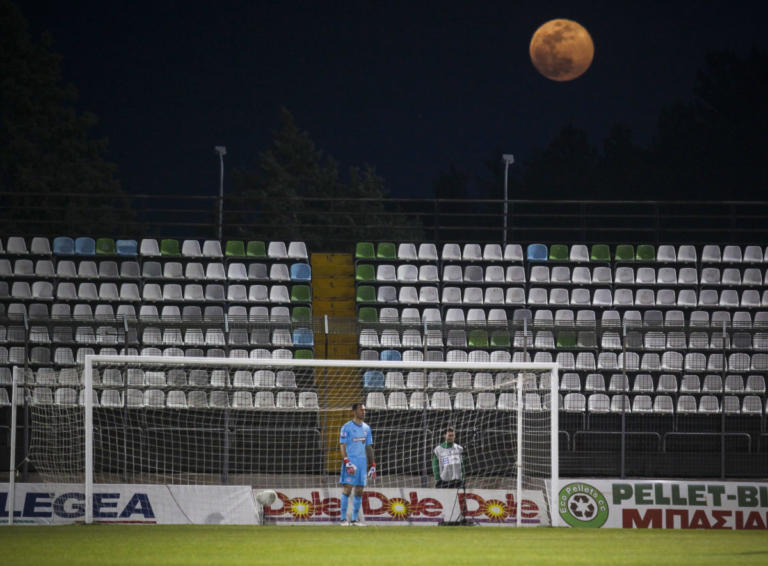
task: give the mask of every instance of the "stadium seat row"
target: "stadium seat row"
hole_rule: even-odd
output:
[[[77,264],[70,260],[58,260],[55,266],[51,260],[42,260],[18,259],[14,261],[12,266],[10,260],[0,258],[0,278],[17,279],[66,280],[76,279],[97,280],[131,280],[142,279],[148,281],[158,280],[223,281],[311,281],[311,269],[309,263],[274,263],[270,265],[263,263],[249,263],[233,262],[226,265],[220,262],[211,262],[206,265],[198,262],[181,263],[176,261],[162,263],[155,261],[144,261],[140,267],[137,261],[123,261],[119,263],[110,260],[100,261],[83,260]]]
[[[159,312],[157,304],[141,305],[137,314],[134,304],[120,304],[115,307],[111,303],[87,304],[52,303],[50,311],[46,303],[30,303],[28,306],[22,303],[10,303],[8,307],[7,315],[9,319],[22,319],[26,317],[32,321],[48,321],[54,323],[73,320],[79,323],[94,322],[106,322],[125,319],[129,321],[156,322],[161,321],[171,323],[185,322],[192,323],[204,321],[221,322],[225,317],[225,312],[220,305],[206,305],[203,310],[199,305],[162,305]],[[236,322],[285,323],[308,322],[312,316],[310,306],[302,305],[290,307],[278,305],[270,307],[258,306],[229,305],[226,312],[227,320]],[[0,304],[0,317],[4,306]]]
[[[450,307],[445,311],[446,321],[440,308],[411,306],[399,308],[392,306],[359,306],[358,311],[358,320],[362,323],[406,324],[422,327],[422,323],[428,323],[438,327],[441,322],[459,324],[463,320],[468,323],[473,322],[480,324],[485,320],[489,324],[506,324],[510,322],[520,327],[527,323],[536,327],[550,327],[554,325],[576,326],[595,326],[598,320],[602,328],[620,327],[625,323],[627,327],[644,325],[649,326],[685,327],[688,323],[691,327],[713,325],[719,327],[724,323],[739,328],[747,328],[753,325],[753,314],[748,311],[731,311],[716,310],[711,313],[707,310],[653,309],[619,311],[611,309],[597,311],[590,308],[574,309],[551,309],[539,307],[534,309],[514,308],[509,317],[505,308],[470,307],[465,309]],[[755,311],[754,316],[754,327],[768,327],[768,311]],[[454,317],[450,322],[447,318],[449,313]]]
[[[0,239],[0,254],[13,255],[29,255],[84,256],[105,255],[157,257],[210,258],[235,257],[245,257],[279,259],[293,259],[308,260],[308,254],[305,242],[289,242],[273,241],[266,244],[262,241],[250,241],[246,243],[239,240],[227,241],[223,251],[221,243],[217,240],[205,240],[201,248],[199,240],[184,240],[180,245],[177,239],[164,239],[160,240],[145,238],[140,241],[129,239],[115,240],[111,238],[103,238],[79,237],[75,239],[65,236],[54,238],[52,247],[47,237],[32,237],[29,248],[24,237],[8,237],[5,247]]]
[[[727,286],[764,286],[768,280],[768,271],[764,276],[761,268],[749,267],[743,269],[731,267],[721,269],[716,267],[704,267],[699,270],[693,267],[685,267],[678,270],[674,267],[664,267],[657,270],[652,267],[635,268],[626,266],[612,268],[601,266],[592,268],[583,266],[573,267],[560,265],[551,267],[539,264],[533,265],[527,273],[522,265],[510,265],[505,268],[499,265],[482,266],[477,264],[444,266],[441,276],[436,265],[393,264],[358,264],[355,272],[356,282],[397,283],[407,284],[418,283],[483,284],[503,283],[514,284],[562,284],[608,286],[613,285],[647,285],[688,286],[706,285]]]
[[[356,246],[355,256],[357,260],[387,260],[436,262],[440,260],[444,262],[476,261],[491,262],[505,261],[509,262],[536,261],[607,262],[639,262],[696,263],[699,259],[698,248],[692,245],[661,245],[657,247],[647,244],[634,245],[628,244],[618,244],[611,253],[611,247],[605,244],[581,245],[554,244],[550,245],[535,243],[527,245],[524,254],[522,244],[506,244],[503,249],[501,245],[468,243],[462,245],[455,243],[444,244],[439,255],[434,243],[422,243],[417,247],[412,243],[401,243],[381,242],[375,246],[370,242],[359,242]],[[768,262],[768,248],[752,245],[743,247],[734,245],[705,245],[701,247],[701,263],[759,263]]]
[[[150,386],[155,387],[172,386],[215,387],[220,388],[232,386],[242,388],[270,389],[274,388],[285,389],[293,389],[297,387],[296,374],[291,370],[260,370],[253,372],[246,370],[229,371],[225,369],[214,369],[210,370],[194,369],[143,370],[139,368],[129,368],[124,371],[114,368],[95,369],[93,379],[94,383],[106,386],[122,386],[126,384],[133,387]],[[81,384],[81,371],[76,368],[65,368],[58,370],[51,368],[41,368],[27,374],[23,384],[45,386],[77,386]],[[0,368],[0,385],[6,386],[12,384],[12,376],[9,368]]]
[[[27,355],[24,347],[10,347],[0,346],[0,366],[23,365],[27,363],[35,365],[47,365],[68,366],[81,365],[85,361],[85,356],[95,354],[95,349],[87,347],[76,348],[76,352],[70,347],[56,347],[51,356],[51,348],[38,346],[32,347]],[[203,355],[210,358],[219,357],[262,359],[313,359],[313,350],[308,347],[297,347],[293,350],[283,347],[271,350],[263,347],[250,350],[243,348],[232,348],[228,352],[222,348],[214,348],[206,349],[204,354],[200,348],[187,349],[187,352],[193,352],[197,355]],[[152,347],[138,348],[123,348],[119,353],[127,355],[162,356],[170,356],[181,357],[185,355],[185,351],[178,347],[171,347],[163,349]],[[107,355],[117,355],[117,348],[101,348],[100,353]]]
[[[704,289],[700,291],[693,289],[659,289],[643,288],[639,289],[623,288],[614,289],[598,288],[593,292],[587,288],[556,288],[532,287],[527,291],[522,287],[444,287],[440,290],[435,286],[378,286],[358,285],[357,290],[357,303],[432,305],[452,305],[565,306],[598,307],[602,308],[619,307],[629,308],[633,307],[694,308],[768,308],[768,290],[760,291],[753,289],[742,290],[730,289]]]
[[[602,393],[591,394],[588,399],[582,393],[568,393],[560,401],[563,412],[603,414],[607,413],[684,414],[720,414],[722,410],[718,398],[710,395],[700,397],[698,401],[694,396],[680,396],[676,404],[672,397],[667,395],[636,395],[632,400],[626,395],[621,394],[610,397]],[[408,395],[404,392],[394,391],[385,396],[384,392],[368,392],[366,399],[366,408],[372,410],[392,410],[423,409],[426,403],[428,409],[445,410],[518,410],[517,393],[502,393],[484,392],[474,393],[463,391],[456,392],[452,397],[447,391],[436,391],[430,395],[419,390]],[[760,416],[763,412],[763,403],[759,396],[751,395],[741,399],[731,396],[726,396],[723,404],[726,414],[746,414]],[[541,396],[537,393],[528,392],[523,394],[523,410],[528,411],[543,411],[549,407],[549,399],[546,394]]]
[[[124,395],[122,390],[103,390],[98,398],[94,399],[95,405],[107,408],[169,408],[174,409],[205,408],[266,409],[318,409],[317,394],[311,391],[303,391],[298,393],[298,401],[295,391],[280,391],[276,394],[271,391],[260,391],[253,393],[249,391],[235,391],[230,394],[226,391],[210,391],[195,390],[187,392],[180,390],[165,391],[158,389],[127,389]],[[32,405],[50,405],[75,406],[84,404],[84,390],[68,387],[54,389],[47,387],[36,387],[31,389],[27,402]],[[6,389],[0,388],[0,407],[10,405],[10,400]],[[18,405],[25,401],[19,395]]]
[[[271,285],[255,284],[248,286],[241,284],[222,285],[218,284],[187,284],[167,283],[163,285],[156,283],[144,283],[139,292],[139,286],[134,283],[123,283],[119,286],[115,283],[104,283],[82,282],[78,284],[67,282],[59,283],[54,290],[53,283],[46,281],[34,281],[31,286],[26,281],[18,281],[13,283],[10,294],[7,293],[7,286],[0,284],[0,301],[4,299],[16,301],[74,301],[151,302],[271,302],[275,303],[298,302],[308,302],[312,299],[309,285],[297,284],[290,287],[283,285]]]

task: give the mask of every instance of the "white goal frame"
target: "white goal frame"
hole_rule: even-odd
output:
[[[93,520],[94,468],[93,439],[93,366],[102,364],[187,365],[216,368],[225,365],[232,368],[249,367],[262,363],[274,368],[306,367],[392,369],[403,368],[430,370],[499,371],[518,372],[518,379],[523,380],[521,372],[534,371],[542,373],[550,372],[550,464],[549,509],[552,527],[559,526],[557,496],[559,488],[558,418],[559,412],[559,374],[557,363],[477,362],[408,362],[349,360],[296,359],[275,359],[263,360],[239,358],[180,357],[128,355],[86,355],[84,362],[83,383],[85,392],[84,399],[85,455],[84,464],[85,523],[90,524]],[[523,438],[523,387],[517,387],[517,452],[516,456],[517,480],[517,500],[521,502],[522,488],[522,471],[525,457]],[[521,504],[517,504],[517,526],[521,525]]]

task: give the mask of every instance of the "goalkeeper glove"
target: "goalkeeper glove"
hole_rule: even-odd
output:
[[[350,462],[348,458],[344,458],[344,466],[347,474],[349,475],[353,475],[357,472],[357,468],[354,464]]]
[[[374,461],[369,469],[367,474],[370,479],[375,480],[377,477],[376,465]]]

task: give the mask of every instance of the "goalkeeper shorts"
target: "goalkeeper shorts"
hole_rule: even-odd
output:
[[[365,486],[366,484],[367,473],[366,468],[366,462],[360,462],[352,461],[357,467],[355,474],[347,474],[345,465],[342,463],[339,483],[342,485]]]

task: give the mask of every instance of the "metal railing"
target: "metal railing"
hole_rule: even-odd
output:
[[[512,242],[623,243],[759,243],[768,240],[768,201],[712,201],[508,200],[480,199],[413,199],[407,198],[365,199],[298,197],[276,202],[235,195],[224,196],[223,217],[219,215],[219,197],[181,194],[104,196],[76,193],[59,195],[3,192],[0,196],[6,205],[0,210],[0,235],[36,236],[83,235],[122,237],[164,237],[218,239],[220,228],[223,239],[304,240],[316,251],[346,251],[358,240]],[[274,210],[292,210],[290,222],[274,214]]]

